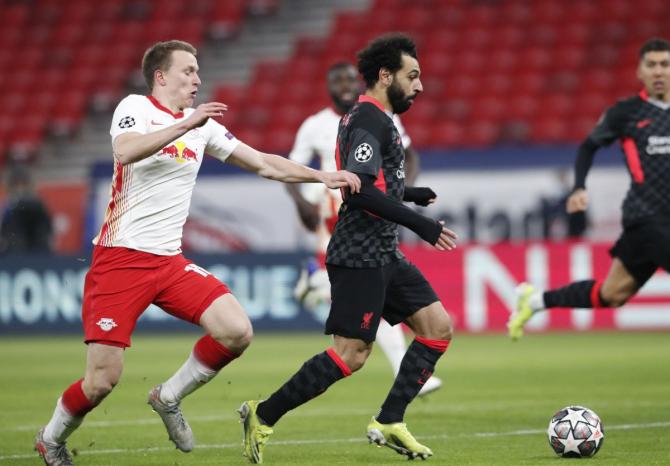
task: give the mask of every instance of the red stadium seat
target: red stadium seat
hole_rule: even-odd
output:
[[[34,69],[39,67],[43,62],[46,50],[42,47],[24,47],[21,52],[15,59],[13,62],[13,67],[20,69]]]
[[[530,121],[539,113],[540,108],[544,106],[541,96],[530,94],[522,89],[518,89],[515,93],[508,95],[507,100],[508,103],[506,113],[507,117],[509,121]]]
[[[532,16],[531,3],[527,2],[507,2],[502,4],[499,13],[499,19],[502,24],[508,24],[514,27],[524,26],[531,21]]]
[[[517,50],[520,55],[519,64],[519,68],[524,70],[546,72],[545,70],[552,64],[552,54],[550,49],[533,45],[527,47]]]
[[[325,83],[326,69],[336,61],[355,61],[355,54],[374,36],[390,30],[406,31],[417,40],[425,92],[404,118],[418,145],[485,146],[499,141],[572,142],[580,139],[604,109],[621,97],[635,94],[641,86],[635,75],[640,43],[653,35],[666,35],[668,11],[666,0],[595,0],[591,2],[530,2],[526,0],[475,1],[461,0],[374,0],[374,9],[339,12],[324,38],[296,38],[294,52],[288,60],[258,64],[245,86],[218,89],[215,98],[231,105],[224,122],[239,134],[277,149],[285,148],[303,118],[329,104]],[[7,111],[53,114],[55,127],[76,130],[89,104],[107,106],[123,95],[132,69],[137,70],[142,52],[152,42],[177,37],[199,45],[209,30],[210,38],[228,39],[239,31],[246,14],[269,14],[277,10],[278,0],[192,0],[187,3],[177,0],[137,2],[130,0],[106,0],[101,2],[49,0],[0,2],[4,27],[0,29],[0,66],[13,72],[0,76],[5,95],[2,100]],[[31,123],[24,139],[36,142],[39,125]],[[53,108],[53,96],[66,90],[69,96]]]
[[[436,108],[436,115],[437,121],[448,120],[465,122],[470,119],[472,112],[472,102],[464,98],[451,98],[440,103]]]
[[[291,131],[295,134],[303,121],[313,113],[307,112],[305,107],[296,104],[291,105],[277,106],[272,113],[269,124],[268,126],[272,128],[283,128]]]
[[[296,40],[294,57],[314,59],[323,53],[325,48],[326,43],[325,39],[318,37],[308,37],[301,37]]]
[[[502,49],[497,53],[490,57],[490,67],[494,74],[500,75],[500,73],[509,73],[519,65],[519,56],[509,47]],[[508,77],[504,75],[503,77]]]
[[[538,144],[547,143],[554,144],[566,141],[569,129],[569,120],[562,118],[550,116],[545,116],[536,120],[532,124],[531,141]]]
[[[598,94],[607,93],[614,88],[616,76],[610,71],[603,69],[590,69],[583,71],[580,75],[580,84],[581,90],[587,93],[594,93]]]
[[[245,0],[232,0],[230,1],[220,1],[214,3],[214,7],[210,14],[210,19],[209,34],[213,39],[222,40],[232,37],[237,34],[243,17],[245,13],[244,8]]]
[[[50,115],[51,111],[57,105],[58,97],[58,93],[48,90],[43,90],[30,95],[27,97],[23,111],[27,114],[37,114],[46,116]]]
[[[0,28],[0,45],[3,48],[12,48],[16,47],[19,42],[24,35],[24,31],[19,27],[11,25],[9,25],[6,27]]]
[[[471,118],[473,122],[477,122],[483,120],[498,122],[506,117],[508,106],[503,98],[494,96],[482,95],[476,97],[472,102],[472,111]]]
[[[431,134],[429,138],[429,147],[458,147],[467,146],[466,135],[466,130],[465,126],[459,123],[451,121],[446,121],[433,125]]]
[[[220,86],[215,90],[213,100],[224,103],[229,106],[230,109],[238,110],[244,97],[245,89],[240,86]]]
[[[52,117],[50,121],[50,131],[56,135],[71,135],[79,125],[86,109],[88,98],[88,94],[82,91],[72,90],[63,94],[59,100],[58,105],[52,112]]]
[[[513,78],[515,86],[518,92],[524,92],[530,95],[532,95],[548,90],[547,82],[548,80],[546,75],[536,70],[532,70],[528,71],[524,71],[516,72]]]
[[[10,133],[11,133],[15,125],[16,121],[14,115],[4,114],[0,114],[0,140],[5,141]]]
[[[182,14],[187,12],[189,8],[184,8],[185,3],[180,0],[163,0],[160,2],[153,2],[151,5],[151,11],[150,16],[152,25],[156,20],[165,21],[171,21],[178,20]],[[226,3],[225,1],[220,3]]]
[[[288,154],[293,145],[295,133],[289,129],[284,127],[280,127],[276,128],[272,128],[265,133],[262,144],[259,148],[262,150],[280,154]]]
[[[512,76],[500,73],[493,73],[482,77],[478,81],[481,86],[481,92],[490,95],[496,95],[502,97],[509,95],[509,93],[515,90],[516,84]]]
[[[411,135],[412,145],[414,147],[428,147],[430,143],[432,122],[429,123],[417,121],[410,121],[405,118],[403,121],[407,132]]]
[[[70,69],[68,80],[67,79],[68,85],[77,90],[86,92],[90,91],[94,83],[99,77],[100,74],[97,67],[94,67],[86,65],[78,65]]]
[[[26,3],[22,3],[18,2],[14,3],[9,2],[9,4],[2,5],[2,18],[4,25],[11,25],[17,28],[22,28],[26,22],[27,22],[31,15],[30,6]]]
[[[474,122],[466,127],[466,134],[465,141],[467,145],[481,147],[485,147],[493,145],[498,141],[500,134],[500,126],[497,121],[483,120],[475,120]]]

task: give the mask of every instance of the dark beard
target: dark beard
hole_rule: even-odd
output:
[[[405,112],[409,109],[411,105],[411,101],[404,93],[400,87],[394,82],[391,86],[387,88],[387,96],[393,110],[393,113],[397,114],[401,114]]]
[[[348,113],[353,107],[356,102],[355,100],[352,101],[348,100],[344,100],[333,94],[330,94],[333,103],[337,109],[343,114]]]

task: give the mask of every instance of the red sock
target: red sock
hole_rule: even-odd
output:
[[[210,336],[206,335],[198,340],[195,345],[193,351],[196,358],[203,364],[213,370],[219,370],[241,355],[236,353],[235,353],[219,343]]]
[[[432,349],[441,353],[445,353],[451,341],[452,340],[433,340],[425,338],[419,336],[415,336],[415,340],[420,343]]]
[[[84,393],[82,387],[83,379],[80,379],[66,389],[62,396],[62,403],[65,409],[74,417],[83,417],[97,405],[90,402]]]

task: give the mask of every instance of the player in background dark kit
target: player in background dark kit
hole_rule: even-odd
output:
[[[586,177],[598,148],[609,145],[616,140],[620,141],[631,178],[631,184],[623,203],[623,232],[611,250],[612,264],[605,280],[587,280],[574,282],[564,287],[543,292],[524,282],[517,288],[518,298],[517,305],[508,322],[509,334],[515,340],[523,336],[523,327],[535,312],[552,307],[580,308],[618,307],[623,305],[640,289],[659,267],[670,272],[670,41],[656,38],[648,40],[641,48],[637,75],[645,87],[637,96],[621,100],[606,111],[592,132],[580,146],[575,164],[575,183],[573,192],[567,201],[567,212],[584,211],[588,205],[588,196],[585,186]]]
[[[419,214],[401,202],[411,201],[424,206],[434,202],[436,195],[430,188],[405,188],[404,171],[404,153],[400,136],[392,120],[392,114],[407,111],[422,88],[415,45],[408,36],[394,34],[377,38],[358,54],[358,67],[366,83],[366,92],[340,122],[336,153],[338,164],[357,174],[361,180],[360,193],[343,192],[343,202],[327,253],[326,261],[331,287],[332,302],[325,333],[334,335],[333,347],[309,359],[287,382],[264,401],[249,400],[241,405],[240,413],[244,428],[244,454],[251,463],[261,463],[264,446],[276,423],[283,415],[326,391],[332,384],[360,369],[370,354],[381,317],[393,325],[404,321],[417,335],[403,358],[399,372],[378,414],[366,427],[369,442],[387,446],[411,458],[432,456],[430,449],[416,441],[403,422],[405,410],[434,370],[436,363],[448,347],[452,337],[451,319],[429,284],[418,269],[407,261],[398,249],[398,223],[407,226],[439,251],[454,249],[456,235],[437,221]]]

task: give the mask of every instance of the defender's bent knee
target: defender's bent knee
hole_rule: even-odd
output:
[[[367,343],[361,340],[347,338],[335,335],[333,348],[337,354],[347,366],[352,373],[361,369],[372,351],[372,343]]]
[[[91,403],[96,404],[103,400],[113,389],[120,379],[123,369],[123,348],[96,343],[90,343],[87,352],[87,366],[82,388],[86,396]]]
[[[451,340],[453,337],[453,324],[452,319],[449,314],[445,312],[446,318],[443,322],[438,329],[438,333],[439,335],[438,339],[443,340]]]
[[[82,388],[87,398],[91,403],[96,405],[109,395],[117,384],[119,379],[116,377],[99,374],[89,377],[90,376],[85,377],[82,386]]]
[[[617,308],[622,306],[628,302],[632,295],[627,294],[629,293],[624,293],[618,292],[620,293],[615,293],[610,296],[602,296],[602,303],[603,307],[608,307]]]
[[[200,323],[210,336],[227,348],[237,353],[242,353],[250,344],[253,336],[253,332],[251,323],[243,308],[232,294],[226,294],[216,299],[201,316]]]
[[[229,349],[237,353],[242,353],[251,343],[253,336],[253,331],[250,323],[246,326],[239,326],[235,328],[229,329],[219,332],[210,334],[217,342]]]
[[[613,289],[604,286],[599,289],[601,307],[608,307],[617,308],[622,306],[628,302],[636,293],[637,289],[632,287],[621,287]]]

